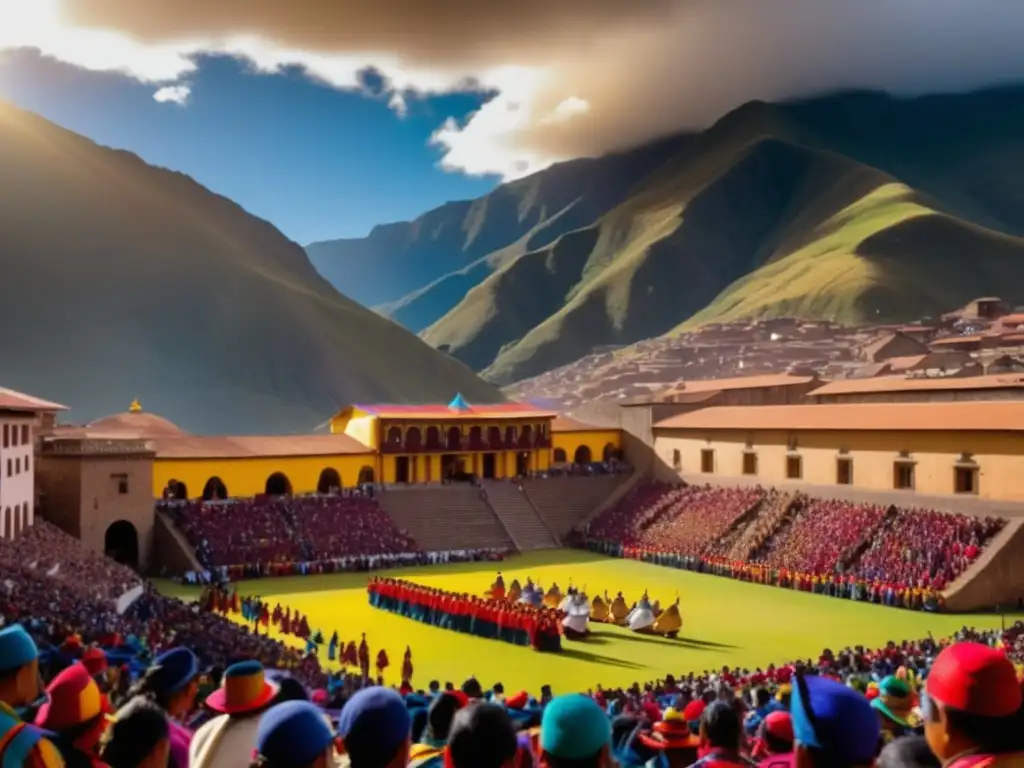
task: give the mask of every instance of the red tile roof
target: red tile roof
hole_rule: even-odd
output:
[[[872,378],[842,380],[830,382],[809,392],[808,396],[916,391],[943,391],[1024,388],[1024,376],[1017,374],[995,374],[997,375],[935,378],[906,378],[902,376],[884,376]]]
[[[67,406],[45,400],[10,389],[0,387],[0,410],[36,413],[64,411],[68,410]]]
[[[505,403],[470,406],[463,410],[454,409],[447,405],[399,405],[377,404],[356,404],[352,407],[375,416],[386,419],[409,418],[433,420],[465,420],[495,418],[554,418],[557,414],[553,411],[539,409],[527,403],[509,402]]]
[[[372,450],[350,436],[342,434],[325,435],[271,436],[185,436],[155,437],[151,441],[158,459],[243,458],[340,455],[347,454],[373,454]]]
[[[671,394],[705,392],[757,388],[763,388],[799,385],[809,383],[815,379],[811,376],[802,376],[784,373],[780,374],[766,374],[750,376],[715,379],[681,381],[661,392],[661,396]]]
[[[573,432],[600,431],[616,431],[615,427],[607,427],[586,423],[564,415],[559,415],[553,421],[551,427],[551,431],[564,433]]]
[[[653,425],[658,430],[684,429],[695,430],[764,430],[777,431],[800,430],[855,431],[961,431],[1024,432],[1024,401],[970,401],[947,403],[866,403],[823,405],[746,406],[711,407],[671,417]]]

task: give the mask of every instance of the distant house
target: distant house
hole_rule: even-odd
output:
[[[1011,307],[999,297],[990,296],[976,299],[959,309],[946,313],[941,316],[942,323],[947,327],[960,320],[973,321],[981,321],[992,322],[1011,313]]]
[[[866,344],[860,351],[862,359],[870,363],[881,363],[894,358],[902,358],[917,355],[923,355],[928,353],[928,347],[919,341],[901,332],[898,331],[881,336]]]

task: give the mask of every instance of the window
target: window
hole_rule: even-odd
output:
[[[802,479],[802,458],[799,456],[788,456],[786,460],[786,471],[788,479]]]
[[[15,460],[15,474],[20,474],[21,472],[21,459],[22,458],[18,457]]]
[[[752,451],[748,451],[743,454],[743,475],[757,475],[758,463],[757,454]]]
[[[17,447],[19,443],[18,438],[18,425],[13,425],[10,430],[11,434],[11,447]]]
[[[110,476],[117,486],[118,495],[127,495],[129,492],[128,474],[114,474]]]
[[[714,449],[701,449],[701,472],[705,474],[713,474],[715,462]]]
[[[3,447],[5,448],[9,447],[10,443],[10,425],[6,424],[3,427]]]
[[[915,485],[914,466],[913,462],[903,461],[894,463],[894,488],[901,490],[913,490]]]
[[[853,475],[853,468],[852,459],[847,457],[841,457],[837,459],[836,468],[836,481],[837,485],[852,485]]]
[[[13,472],[13,463],[12,459],[8,458],[7,463],[7,475],[8,477],[12,476]]]
[[[798,450],[799,445],[797,435],[794,433],[789,433],[787,440],[787,447],[789,451],[794,451]]]
[[[672,465],[674,470],[678,471],[682,469],[681,452],[679,449],[673,449],[672,456]]]
[[[978,468],[975,466],[956,466],[954,469],[954,489],[956,494],[978,494]]]
[[[29,442],[29,425],[26,424],[21,426],[21,444],[26,446]]]

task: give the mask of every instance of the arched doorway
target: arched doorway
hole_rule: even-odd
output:
[[[409,452],[418,452],[422,447],[422,433],[418,427],[413,426],[408,428],[406,432],[404,444],[405,450]]]
[[[613,444],[607,443],[603,449],[603,462],[609,462],[617,458],[617,450]]]
[[[136,528],[130,521],[120,520],[113,523],[108,527],[105,535],[104,548],[106,555],[117,562],[138,569],[139,553],[138,534]]]
[[[396,449],[400,449],[402,446],[402,429],[396,426],[394,426],[388,429],[385,442],[387,448]]]
[[[567,457],[565,450],[562,448],[555,448],[553,452],[553,462],[557,464],[562,463],[566,463]]]
[[[530,454],[527,452],[517,452],[516,457],[516,472],[517,476],[528,476],[530,469]]]
[[[219,500],[223,500],[228,498],[228,493],[225,483],[217,476],[213,476],[207,480],[203,490],[202,497],[204,501]]]
[[[580,445],[576,450],[574,454],[574,463],[583,465],[592,463],[591,451],[588,446],[584,445]]]
[[[447,434],[446,448],[449,450],[457,451],[461,449],[461,433],[459,427],[453,426],[448,429]]]
[[[427,450],[439,450],[443,448],[440,437],[440,430],[435,426],[431,426],[426,429],[426,436],[425,441]]]
[[[362,485],[365,484],[373,484],[375,481],[375,476],[374,469],[369,466],[364,466],[359,470],[358,480],[358,484]]]
[[[340,475],[336,469],[328,467],[322,470],[318,481],[317,490],[319,494],[324,495],[334,492],[335,489],[340,490],[342,486],[342,481]]]
[[[290,495],[292,492],[292,486],[287,476],[281,472],[275,472],[267,478],[265,486],[265,494],[273,496],[279,496]]]

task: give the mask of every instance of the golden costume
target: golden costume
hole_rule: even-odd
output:
[[[679,599],[677,598],[675,602],[660,614],[651,629],[652,633],[672,638],[677,637],[682,627],[682,621],[679,609]]]
[[[552,585],[544,596],[543,601],[544,605],[549,608],[558,608],[562,601],[564,596],[560,591],[556,583],[552,583]]]
[[[606,599],[602,599],[601,595],[595,595],[591,604],[590,615],[590,620],[598,622],[607,622],[609,614],[609,607],[606,594]]]
[[[630,613],[630,609],[620,591],[610,606],[611,622],[621,626],[625,626],[627,617]]]

